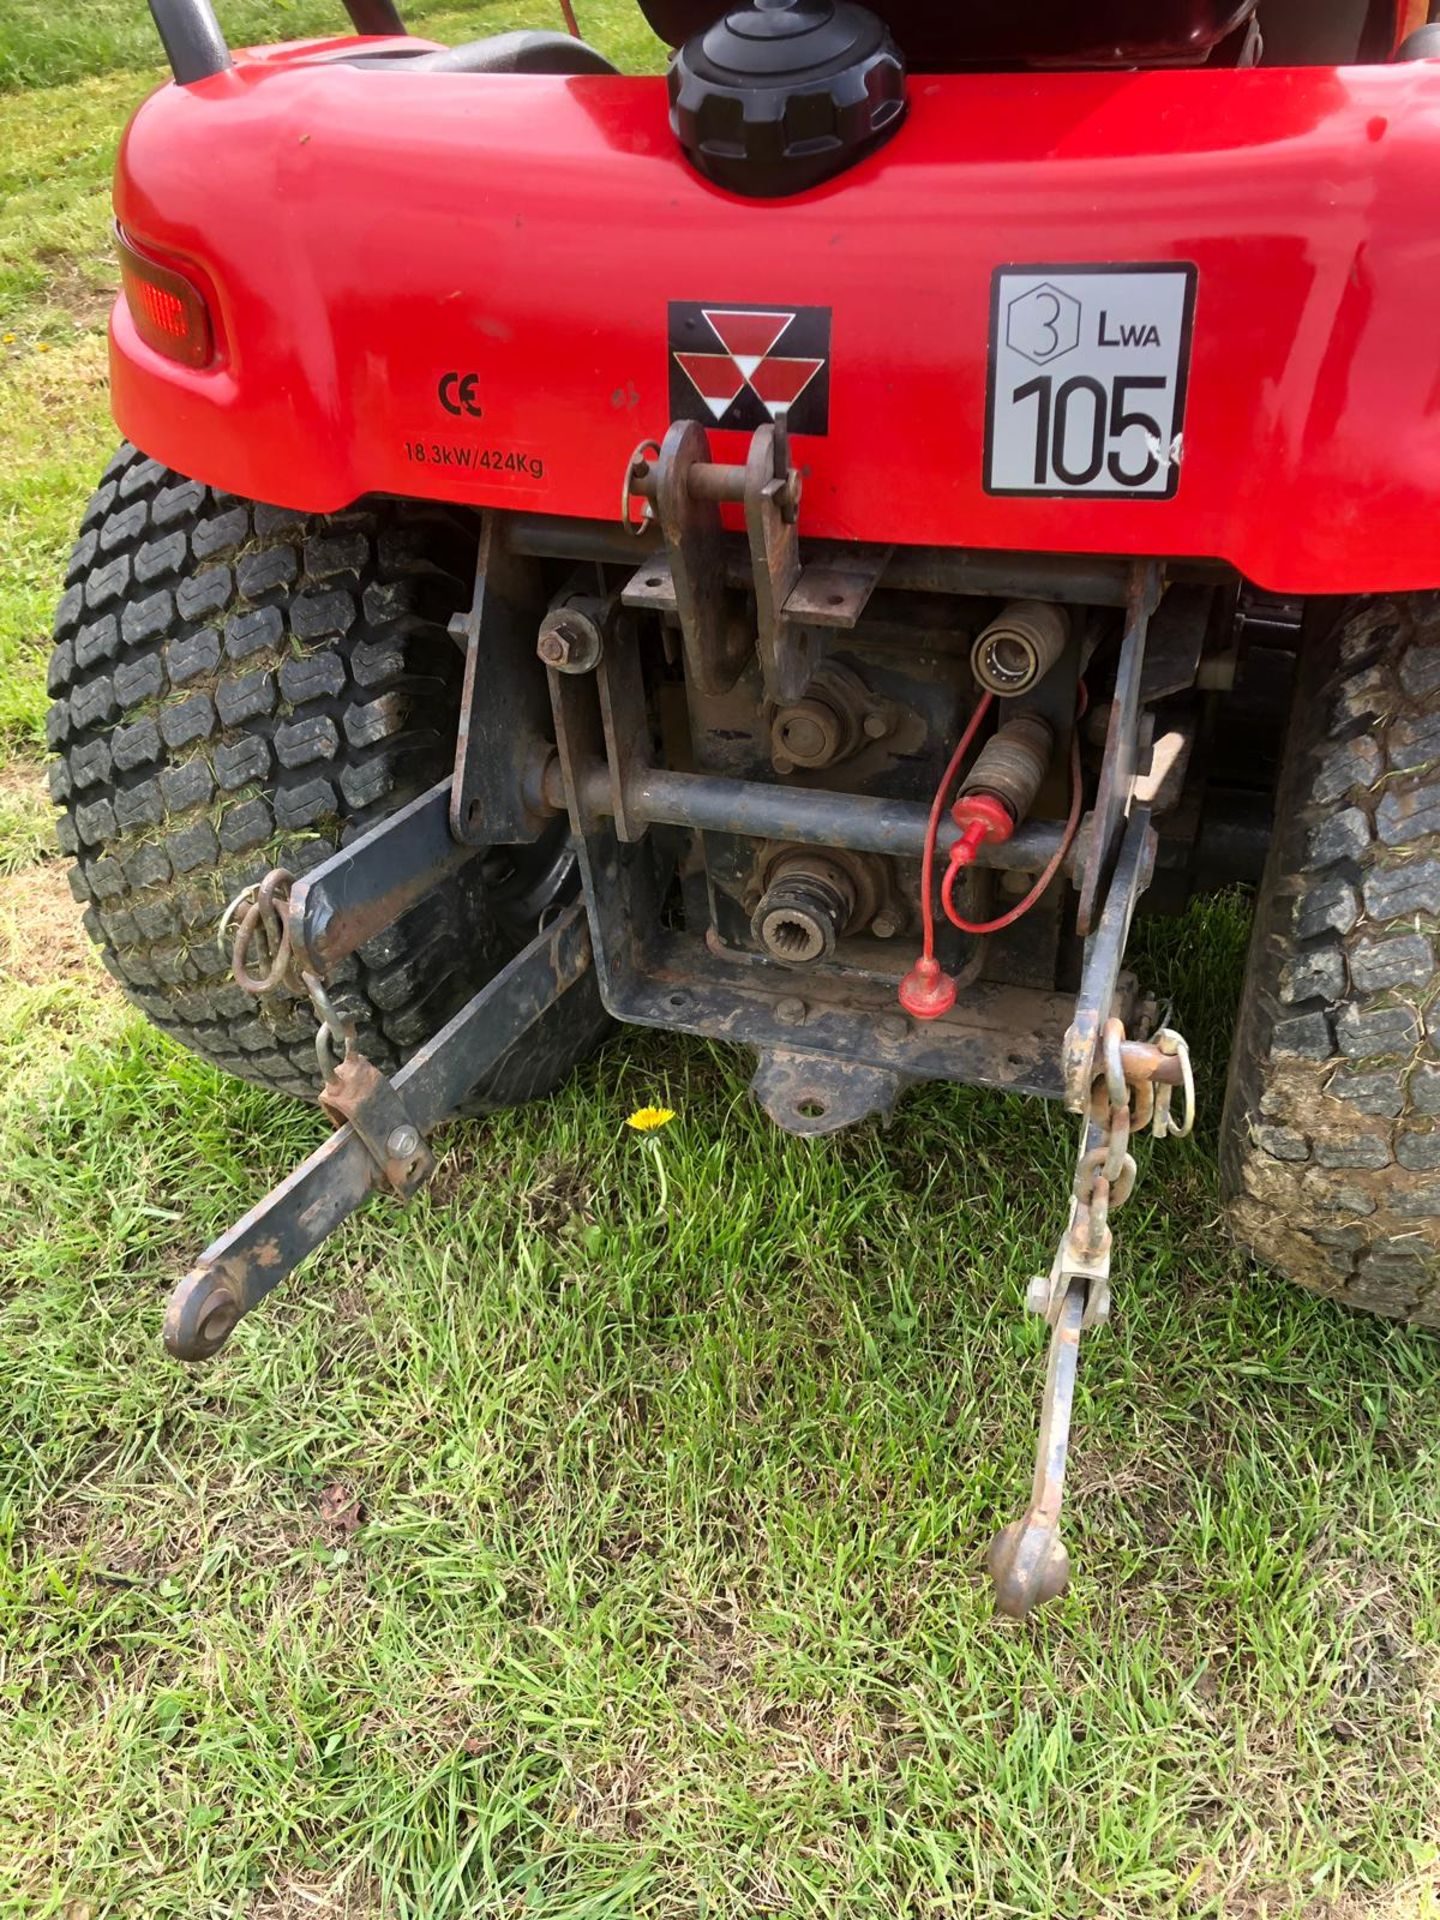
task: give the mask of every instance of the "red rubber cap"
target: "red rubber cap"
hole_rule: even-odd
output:
[[[972,863],[980,846],[990,837],[986,823],[981,820],[972,820],[964,829],[962,836],[952,847],[949,858],[949,870],[956,871]]]
[[[955,984],[935,959],[921,956],[900,984],[898,996],[901,1005],[908,1014],[921,1019],[933,1019],[941,1017],[953,1007],[957,997]]]
[[[973,858],[973,850],[985,840],[1005,842],[1013,835],[1015,822],[1007,807],[995,796],[983,790],[962,793],[951,810],[954,823],[962,829],[972,851],[968,858]]]

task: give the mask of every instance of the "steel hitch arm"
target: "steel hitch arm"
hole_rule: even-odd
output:
[[[1126,1036],[1136,988],[1121,966],[1136,906],[1153,873],[1156,839],[1148,807],[1134,802],[1136,766],[1145,731],[1138,698],[1148,624],[1161,594],[1161,580],[1153,563],[1137,563],[1132,569],[1124,635],[1099,790],[1078,864],[1081,891],[1080,926],[1087,935],[1079,991],[1060,1055],[1065,1102],[1083,1121],[1065,1228],[1049,1273],[1031,1280],[1026,1305],[1049,1322],[1051,1333],[1030,1505],[1022,1518],[1000,1529],[990,1545],[987,1564],[1001,1612],[1019,1619],[1065,1590],[1071,1561],[1059,1529],[1083,1332],[1101,1326],[1110,1315],[1111,1213],[1129,1199],[1138,1175],[1131,1137],[1148,1128],[1156,1139],[1188,1134],[1194,1122],[1194,1091],[1187,1046],[1179,1034],[1164,1028],[1145,1041]],[[1180,1118],[1171,1111],[1176,1089],[1184,1089]]]
[[[1078,1275],[1068,1283],[1051,1335],[1030,1506],[1022,1518],[1004,1527],[993,1539],[986,1559],[1000,1612],[1021,1619],[1034,1607],[1056,1597],[1068,1583],[1069,1555],[1059,1530],[1081,1339],[1086,1309],[1087,1283]]]
[[[199,1361],[219,1351],[237,1324],[379,1186],[406,1200],[428,1179],[435,1166],[423,1137],[455,1114],[469,1091],[561,995],[577,984],[591,965],[590,934],[583,901],[575,901],[533,939],[389,1080],[353,1049],[342,1053],[320,1098],[340,1128],[231,1229],[211,1244],[172,1294],[165,1318],[164,1343],[176,1358]]]
[[[480,850],[457,844],[449,832],[451,782],[447,779],[297,880],[279,869],[234,902],[222,921],[221,939],[234,927],[232,966],[237,983],[258,997],[286,979],[307,990],[320,1020],[316,1051],[325,1077],[319,1102],[338,1130],[204,1253],[173,1293],[165,1318],[164,1341],[174,1357],[195,1361],[217,1353],[237,1324],[374,1191],[383,1188],[405,1202],[429,1180],[436,1166],[425,1136],[456,1114],[471,1089],[591,968],[590,926],[583,900],[569,904],[390,1078],[359,1052],[353,1028],[324,985],[327,972]]]
[[[1156,1139],[1188,1135],[1194,1119],[1194,1092],[1187,1046],[1178,1033],[1163,1028],[1148,1041],[1128,1041],[1122,1020],[1112,1016],[1099,1036],[1104,1068],[1095,1077],[1081,1138],[1067,1222],[1049,1274],[1031,1280],[1026,1305],[1047,1320],[1052,1328],[1030,1507],[1022,1518],[998,1531],[986,1557],[1000,1611],[1018,1619],[1065,1590],[1070,1558],[1059,1530],[1082,1333],[1102,1325],[1110,1314],[1111,1213],[1130,1199],[1138,1175],[1130,1144],[1135,1133],[1148,1128]],[[1176,1090],[1183,1090],[1183,1107],[1178,1118],[1172,1110]]]

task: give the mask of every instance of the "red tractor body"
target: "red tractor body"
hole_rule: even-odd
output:
[[[1440,334],[1427,318],[1440,310],[1440,68],[1426,61],[1353,68],[974,74],[914,78],[906,123],[878,152],[811,192],[758,205],[710,185],[691,168],[670,134],[661,78],[443,73],[351,65],[320,43],[257,54],[192,87],[164,87],[139,110],[121,153],[115,207],[132,244],[195,278],[214,315],[214,358],[189,368],[145,345],[122,298],[113,325],[113,398],[120,427],[157,459],[231,492],[321,512],[377,492],[613,522],[631,450],[674,418],[675,308],[821,316],[829,327],[795,347],[782,331],[769,356],[788,365],[822,358],[829,414],[818,434],[794,408],[791,435],[805,483],[804,533],[823,540],[1219,560],[1267,591],[1305,595],[1404,590],[1440,582]],[[1166,490],[1015,494],[987,484],[986,445],[997,271],[1110,265],[1171,262],[1194,270],[1177,412],[1158,423],[1175,465]],[[1118,403],[1107,385],[1100,452],[1129,475],[1143,470],[1145,425],[1114,431]],[[1073,405],[1071,470],[1088,465],[1096,401],[1088,389]],[[1098,349],[1122,328],[1101,290],[1079,317]],[[694,340],[726,392],[724,340]],[[714,432],[717,459],[741,459],[745,435]],[[1150,420],[1144,391],[1120,398]]]

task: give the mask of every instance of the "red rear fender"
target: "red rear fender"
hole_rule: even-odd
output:
[[[700,182],[675,149],[659,78],[469,76],[361,70],[311,56],[250,61],[193,88],[164,87],[139,109],[122,147],[115,202],[124,229],[159,258],[190,265],[211,300],[219,358],[198,372],[166,360],[140,341],[121,301],[111,333],[115,411],[123,431],[165,463],[231,491],[320,511],[377,490],[602,519],[618,514],[622,472],[637,441],[662,435],[690,381],[670,361],[671,302],[712,394],[746,372],[707,331],[707,308],[817,309],[771,348],[770,398],[806,382],[792,418],[806,471],[802,533],[869,541],[1222,558],[1265,587],[1286,592],[1387,591],[1440,584],[1440,67],[916,78],[907,124],[881,151],[828,187],[786,202],[740,202]],[[997,270],[1132,263],[1193,267],[1193,320],[1183,424],[1170,497],[1013,497],[985,487],[992,287]],[[741,435],[716,432],[717,456],[735,458]]]

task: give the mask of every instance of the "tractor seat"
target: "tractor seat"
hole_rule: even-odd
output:
[[[563,33],[533,30],[519,30],[491,36],[447,49],[406,48],[403,44],[336,56],[339,62],[384,70],[424,71],[457,74],[484,73],[556,74],[615,74],[619,70],[591,45]]]
[[[885,23],[911,71],[950,71],[970,67],[1086,65],[1120,67],[1164,61],[1197,62],[1252,16],[1257,0],[1083,0],[928,0],[864,0]],[[734,7],[736,0],[639,0],[642,12],[659,39],[677,48],[711,27]],[[1298,4],[1324,11],[1324,0],[1298,0]]]

